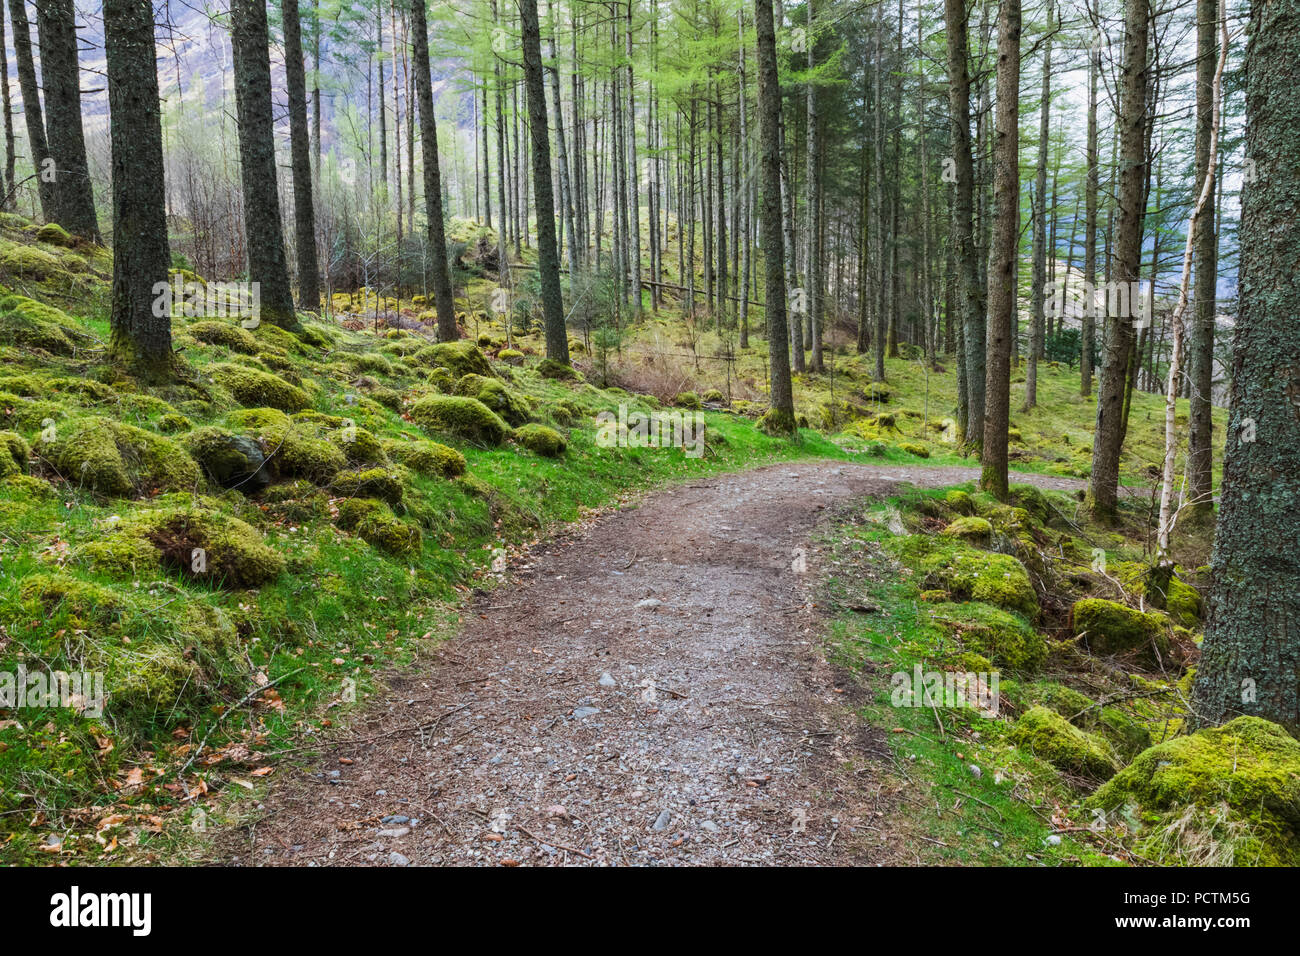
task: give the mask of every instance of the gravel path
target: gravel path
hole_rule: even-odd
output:
[[[468,608],[460,634],[437,651],[435,664],[397,677],[313,766],[283,768],[255,821],[221,835],[212,862],[252,865],[854,864],[888,862],[897,855],[887,836],[893,798],[883,782],[887,746],[857,721],[846,705],[859,691],[832,670],[819,653],[819,618],[805,592],[816,574],[797,572],[798,558],[817,521],[835,505],[895,492],[899,483],[940,487],[977,478],[975,469],[880,466],[812,462],[774,466],[677,485],[539,546],[512,571],[514,579]],[[1014,480],[1070,491],[1078,481],[1018,474]]]

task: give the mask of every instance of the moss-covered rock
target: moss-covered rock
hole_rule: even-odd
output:
[[[210,426],[198,429],[179,439],[182,445],[200,466],[212,484],[222,488],[238,488],[247,494],[252,494],[267,486],[272,479],[265,456],[257,442],[248,437],[234,434],[222,428]]]
[[[456,384],[455,390],[458,395],[475,398],[493,411],[511,426],[520,426],[528,422],[531,417],[528,405],[519,397],[499,381],[475,374],[471,374],[462,377]]]
[[[84,338],[71,317],[57,308],[20,295],[9,294],[0,296],[0,341],[11,342],[31,348],[38,348],[55,355],[73,355],[77,342]]]
[[[116,531],[102,539],[90,542],[78,549],[77,557],[96,570],[121,576],[136,576],[163,568],[173,571],[193,580],[234,588],[255,587],[277,578],[285,570],[285,562],[278,552],[267,546],[253,527],[219,509],[187,501],[181,504],[154,509],[132,516]]]
[[[930,451],[926,446],[915,443],[902,443],[897,446],[901,451],[916,457],[925,458],[930,457]]]
[[[199,342],[224,347],[232,351],[247,355],[256,355],[262,346],[252,334],[237,324],[227,322],[209,321],[192,322],[185,330]]]
[[[382,446],[387,455],[392,459],[427,477],[454,477],[464,474],[466,467],[465,457],[456,450],[437,442],[412,440],[390,440],[383,440]]]
[[[701,400],[697,393],[693,391],[684,391],[676,395],[673,401],[674,406],[692,409],[699,409],[703,406]]]
[[[7,277],[66,286],[71,279],[71,275],[57,256],[34,245],[10,242],[6,240],[0,240],[0,273]]]
[[[268,407],[236,411],[226,418],[232,426],[248,431],[256,437],[271,469],[277,477],[303,478],[319,484],[327,483],[340,471],[347,466],[347,460],[342,451],[325,436],[319,426],[309,422],[296,422],[282,412]]]
[[[1278,725],[1256,717],[1242,716],[1220,727],[1203,729],[1187,736],[1177,737],[1149,748],[1093,795],[1088,804],[1110,811],[1127,805],[1136,807],[1146,815],[1153,829],[1190,806],[1208,809],[1226,805],[1232,817],[1248,824],[1263,859],[1240,859],[1238,863],[1262,862],[1289,865],[1300,865],[1300,743]],[[1248,842],[1241,849],[1252,849]]]
[[[524,353],[514,349],[507,348],[500,351],[497,355],[498,360],[508,365],[515,366],[522,366],[524,362]]]
[[[1112,601],[1096,598],[1085,598],[1075,603],[1071,612],[1072,632],[1083,639],[1094,654],[1109,655],[1136,652],[1147,658],[1166,655],[1169,649],[1167,617],[1157,612],[1142,612]]]
[[[380,499],[393,505],[400,504],[403,494],[403,486],[399,478],[384,468],[371,468],[357,471],[342,471],[335,475],[330,485],[330,491],[339,496]]]
[[[941,533],[946,536],[956,538],[978,544],[987,544],[991,538],[993,530],[992,526],[988,520],[977,516],[964,516],[956,519],[949,523]]]
[[[528,424],[517,429],[514,438],[519,444],[537,454],[545,457],[558,458],[564,454],[567,446],[563,437],[553,429],[539,424]]]
[[[943,500],[948,508],[960,515],[970,516],[975,514],[975,505],[971,497],[967,492],[957,489],[952,489],[945,493]]]
[[[74,245],[75,241],[67,231],[57,223],[46,223],[38,228],[35,235],[39,241],[66,248]]]
[[[433,368],[438,367],[446,368],[458,379],[469,374],[476,374],[491,378],[493,374],[489,361],[475,343],[469,340],[458,340],[426,346],[414,354],[413,359],[417,364]]]
[[[342,451],[349,462],[355,464],[360,463],[387,464],[387,458],[382,443],[373,433],[363,427],[345,423],[328,433],[328,438]]]
[[[410,409],[411,417],[419,426],[427,431],[449,435],[484,446],[494,447],[503,444],[511,433],[510,427],[492,410],[474,398],[445,396],[428,396],[416,402]]]
[[[42,437],[36,444],[37,454],[52,466],[60,476],[74,486],[81,486],[105,495],[128,496],[194,488],[199,479],[199,467],[180,445],[169,439],[149,431],[102,417],[79,419],[58,428],[52,438]]]
[[[1046,659],[1048,651],[1046,640],[1028,623],[1016,614],[979,601],[969,601],[961,604],[938,603],[931,613],[933,619],[959,641],[963,650],[979,654],[1010,670],[1020,673],[1028,673],[1038,670]]]
[[[9,431],[0,431],[0,478],[4,478],[14,475],[26,474],[28,470],[28,462],[31,450],[26,440],[19,434]]]
[[[213,377],[221,386],[227,389],[239,404],[252,408],[268,407],[291,412],[303,409],[310,403],[307,393],[276,375],[250,368],[227,363],[210,366]]]
[[[405,557],[416,555],[421,551],[422,537],[419,529],[398,519],[384,502],[360,498],[353,498],[338,503],[338,522],[341,527],[356,534],[376,549],[396,556]]]
[[[544,378],[552,380],[565,381],[577,380],[581,377],[572,366],[546,357],[537,366],[538,373]]]
[[[1048,524],[1054,515],[1054,511],[1047,496],[1037,487],[1027,484],[1014,484],[1009,486],[1008,493],[1008,499],[1014,506],[1025,509],[1031,517],[1040,524]]]
[[[1057,683],[1047,683],[1035,689],[1032,698],[1055,712],[1080,729],[1100,736],[1106,740],[1114,753],[1125,761],[1151,745],[1151,734],[1147,727],[1119,708],[1102,705],[1078,691]]]
[[[1150,607],[1164,610],[1176,625],[1192,629],[1199,628],[1203,607],[1203,603],[1199,592],[1178,577],[1174,565],[1158,564],[1154,567],[1138,562],[1120,562],[1113,571],[1127,592],[1136,597],[1143,597]]]
[[[921,534],[891,539],[886,545],[922,575],[921,589],[942,589],[956,600],[975,600],[1020,613],[1031,620],[1037,614],[1038,602],[1024,565],[1017,559],[1009,555],[978,550],[962,542]]]
[[[1021,716],[1011,731],[1010,738],[1017,746],[1046,761],[1062,771],[1098,781],[1109,779],[1117,770],[1117,765],[1106,744],[1101,740],[1075,727],[1058,714],[1042,706],[1035,706]]]

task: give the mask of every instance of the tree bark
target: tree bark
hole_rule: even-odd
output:
[[[263,0],[231,0],[232,44],[238,121],[245,224],[251,281],[260,284],[260,318],[285,329],[299,328],[292,298],[278,195],[272,107],[267,10]]]
[[[24,0],[9,0],[13,29],[15,56],[32,164],[35,171],[42,217],[47,223],[56,221],[55,181],[48,176],[46,161],[50,156],[42,113],[39,87],[31,49],[30,26]]]
[[[415,70],[416,97],[418,102],[425,202],[428,253],[434,291],[438,339],[443,342],[459,338],[447,254],[437,133],[433,103],[425,0],[411,0],[412,57]]]
[[[305,71],[301,39],[298,0],[282,0],[282,12],[285,46],[286,80],[289,107],[296,243],[299,285],[299,306],[305,310],[317,311],[321,308],[319,271],[315,237],[315,216],[312,185],[311,148],[309,139]]]
[[[1005,502],[1009,488],[1007,478],[1012,314],[1016,307],[1016,268],[1019,232],[1018,118],[1020,63],[1021,13],[1020,0],[1001,0],[999,8],[994,166],[993,225],[988,272],[988,318],[986,360],[986,405],[984,439],[981,451],[981,488]]]
[[[1278,722],[1294,734],[1300,729],[1300,528],[1300,422],[1295,403],[1300,391],[1299,288],[1291,279],[1300,273],[1300,154],[1294,134],[1300,127],[1300,102],[1294,95],[1294,65],[1300,58],[1300,4],[1295,0],[1251,4],[1245,66],[1246,158],[1256,164],[1256,180],[1245,184],[1241,222],[1240,298],[1233,345],[1233,395],[1227,432],[1219,518],[1211,564],[1213,572],[1206,632],[1191,704],[1201,724],[1217,724],[1243,712]]]
[[[104,0],[103,10],[112,153],[113,208],[113,271],[110,355],[144,382],[165,382],[172,370],[171,316],[169,299],[156,304],[155,285],[167,285],[170,262],[164,201],[164,163],[153,13],[151,0]]]

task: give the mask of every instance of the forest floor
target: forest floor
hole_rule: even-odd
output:
[[[313,759],[283,770],[255,810],[245,801],[245,820],[217,835],[206,857],[218,864],[281,865],[833,864],[914,862],[917,847],[894,812],[905,788],[892,766],[887,730],[860,722],[853,709],[889,676],[829,665],[821,642],[830,614],[817,600],[818,561],[809,537],[844,507],[896,494],[903,485],[932,489],[970,481],[975,469],[823,461],[785,464],[699,479],[563,531],[514,561],[510,583],[481,595],[467,611],[461,631],[424,663],[393,672],[368,704]],[[1064,492],[1081,484],[1068,478],[1020,474],[1019,480]]]

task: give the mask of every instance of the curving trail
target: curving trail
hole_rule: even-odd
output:
[[[283,769],[256,819],[219,837],[212,862],[252,865],[862,864],[887,861],[896,854],[883,834],[893,801],[872,769],[886,752],[843,703],[851,690],[819,654],[819,619],[803,591],[815,575],[795,573],[791,561],[826,510],[862,497],[895,494],[899,483],[939,487],[977,478],[976,469],[809,462],[773,466],[676,485],[536,548],[512,581],[466,610],[461,634],[438,649],[435,667],[405,673],[349,727],[347,741],[325,745],[315,765]],[[1067,491],[1080,486],[1070,479],[1020,474],[1014,480]]]

